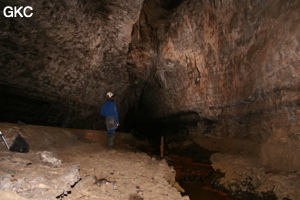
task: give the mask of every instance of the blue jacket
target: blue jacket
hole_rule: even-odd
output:
[[[107,117],[108,116],[114,116],[116,123],[119,123],[118,111],[117,110],[116,104],[112,101],[106,101],[108,102],[104,103],[102,107],[100,112],[101,114],[102,115]]]

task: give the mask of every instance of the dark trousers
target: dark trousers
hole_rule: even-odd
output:
[[[109,133],[107,137],[107,145],[109,148],[113,148],[114,142],[114,137],[115,137],[113,132],[113,136],[112,133]]]

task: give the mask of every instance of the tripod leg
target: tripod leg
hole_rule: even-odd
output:
[[[1,131],[0,130],[0,135],[7,148],[10,149]]]

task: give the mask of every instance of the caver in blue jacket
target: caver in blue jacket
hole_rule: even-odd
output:
[[[117,128],[117,124],[119,124],[119,120],[118,113],[116,105],[113,101],[109,100],[105,103],[104,103],[102,107],[100,112],[101,114],[102,115],[106,117],[106,125],[108,133],[111,133],[113,135]]]

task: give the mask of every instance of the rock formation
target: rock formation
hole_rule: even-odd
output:
[[[130,64],[140,70],[147,69],[142,78],[148,80],[148,84],[142,97],[142,103],[147,106],[143,111],[152,117],[159,118],[181,113],[199,113],[195,117],[198,121],[198,136],[204,134],[221,138],[234,138],[243,143],[253,143],[255,148],[246,150],[258,154],[263,166],[271,170],[283,170],[294,171],[300,168],[299,151],[300,140],[299,127],[299,62],[300,58],[299,49],[299,39],[300,27],[298,21],[300,17],[299,13],[300,3],[296,1],[197,1],[183,1],[176,9],[159,11],[153,13],[153,9],[146,8],[147,0],[144,5],[144,11],[134,28],[133,41],[134,46],[129,53],[131,59]],[[205,127],[206,121],[210,121],[209,127]],[[156,16],[160,11],[160,17]]]
[[[36,200],[40,199],[47,200],[73,200],[86,199],[90,200],[105,199],[143,199],[174,200],[188,200],[189,196],[182,196],[178,189],[182,189],[175,180],[176,171],[168,165],[166,160],[148,156],[144,153],[131,151],[133,146],[139,143],[134,137],[127,133],[118,133],[115,143],[116,150],[106,150],[106,136],[104,131],[70,129],[46,126],[36,126],[32,125],[22,126],[10,123],[0,123],[0,128],[7,137],[13,132],[17,131],[26,138],[31,146],[31,150],[27,153],[19,153],[8,151],[4,145],[0,144],[0,191],[2,200]]]
[[[103,128],[98,112],[107,91],[112,90],[116,94],[116,99],[123,122],[126,116],[132,121],[155,119],[194,123],[194,132],[190,132],[198,143],[204,145],[200,138],[213,138],[225,141],[218,149],[230,149],[236,151],[244,151],[258,156],[259,164],[268,171],[285,171],[291,173],[300,169],[299,95],[300,85],[299,59],[300,11],[300,2],[296,0],[253,1],[245,0],[238,1],[230,0],[157,0],[133,1],[109,0],[100,1],[90,0],[84,1],[40,1],[31,3],[34,15],[30,18],[6,18],[1,15],[0,26],[1,47],[0,74],[1,108],[0,121],[23,121],[30,123],[70,127],[93,128]],[[10,0],[0,1],[1,9],[8,5],[14,5]],[[26,2],[20,0],[15,4],[25,6]]]
[[[105,93],[109,90],[113,90],[117,95],[116,102],[125,106],[120,109],[126,111],[127,100],[125,98],[129,85],[129,77],[125,66],[132,28],[133,24],[137,21],[141,9],[142,1],[92,1],[41,1],[29,3],[33,10],[33,16],[29,18],[6,18],[1,14],[1,74],[0,82],[2,95],[0,104],[8,106],[2,107],[1,120],[22,120],[28,123],[33,123],[71,127],[87,127],[91,128],[98,123],[99,108],[105,100]],[[1,11],[6,6],[27,6],[26,2],[20,1],[16,2],[6,1],[1,1]]]

